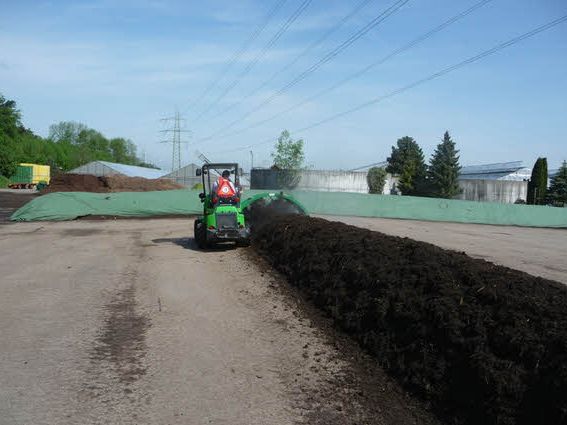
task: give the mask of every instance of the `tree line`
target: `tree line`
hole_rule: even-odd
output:
[[[528,183],[527,204],[536,205],[551,205],[563,207],[567,205],[567,161],[564,161],[556,174],[551,178],[549,188],[548,185],[548,173],[547,158],[540,157],[536,161],[532,170],[531,177]]]
[[[453,198],[462,192],[458,184],[458,179],[461,168],[459,161],[459,152],[448,131],[446,131],[441,142],[437,146],[428,166],[425,162],[425,158],[422,150],[418,143],[411,137],[407,136],[398,139],[396,145],[392,147],[391,155],[387,159],[387,167],[374,167],[370,169],[367,176],[370,193],[382,193],[386,178],[388,173],[398,177],[397,187],[393,190],[399,190],[403,195],[436,197],[443,198]]]
[[[367,176],[370,193],[382,194],[388,172],[397,177],[398,181],[397,189],[404,195],[444,198],[453,198],[461,193],[458,181],[460,169],[458,150],[448,131],[446,131],[430,160],[429,166],[425,162],[422,149],[412,137],[406,136],[398,139],[396,145],[392,147],[392,153],[387,159],[387,167],[374,167],[370,169]],[[537,205],[567,206],[567,163],[565,160],[555,176],[551,178],[548,188],[548,171],[546,158],[538,158],[534,166],[528,184],[527,199],[521,203]]]
[[[61,122],[50,126],[48,138],[43,138],[35,134],[22,123],[21,113],[18,109],[15,101],[6,99],[0,93],[0,176],[11,177],[15,172],[17,164],[23,162],[50,165],[53,173],[60,171],[67,171],[94,160],[101,160],[126,164],[158,168],[151,164],[145,163],[137,157],[135,144],[130,140],[122,138],[108,138],[98,131],[88,127],[83,124],[71,121]]]
[[[386,168],[374,167],[369,170],[367,177],[370,193],[382,193],[387,174],[390,173],[399,177],[398,189],[405,195],[452,198],[461,192],[458,182],[458,178],[460,170],[458,151],[447,130],[442,140],[437,147],[431,159],[430,164],[426,165],[422,149],[414,139],[408,136],[398,139],[396,146],[392,146],[392,154],[387,160],[388,164]],[[271,154],[274,161],[272,168],[278,169],[278,183],[281,187],[292,188],[296,186],[299,179],[298,171],[304,168],[304,143],[302,139],[296,141],[291,138],[288,130],[283,130],[280,135]]]

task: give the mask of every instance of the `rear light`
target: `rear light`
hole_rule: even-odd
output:
[[[210,230],[214,230],[215,228],[215,226],[212,226],[212,225],[207,228]]]
[[[218,202],[218,198],[214,197],[216,198],[212,198],[212,203],[215,204]]]
[[[239,197],[235,197],[235,200],[237,203],[240,202],[240,198]]]

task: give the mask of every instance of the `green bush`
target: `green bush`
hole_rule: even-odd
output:
[[[7,188],[10,183],[10,180],[7,178],[1,175],[0,176],[0,188]]]
[[[369,169],[367,176],[367,181],[369,188],[369,194],[382,194],[387,177],[387,173],[385,169],[380,167],[373,167]]]

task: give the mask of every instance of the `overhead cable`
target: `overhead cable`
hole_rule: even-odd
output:
[[[268,42],[258,53],[245,67],[229,85],[223,89],[219,95],[203,110],[196,116],[195,120],[198,120],[221,101],[254,67],[259,61],[265,57],[268,52],[289,28],[302,14],[312,1],[313,0],[304,0],[301,4],[272,37]]]
[[[395,96],[403,93],[423,84],[443,76],[454,71],[481,60],[498,52],[521,42],[567,21],[567,14],[561,17],[544,24],[518,36],[501,43],[476,55],[441,70],[381,96],[372,99],[359,105],[339,113],[330,116],[304,127],[296,129],[290,132],[294,134],[303,132],[320,126],[327,123],[338,119],[379,103]],[[222,153],[226,153],[235,152],[274,142],[274,137],[272,137],[261,142],[244,146],[230,150],[223,150]]]
[[[209,84],[201,93],[185,110],[186,111],[201,103],[212,90],[219,84],[235,63],[237,63],[253,43],[263,31],[271,20],[286,2],[288,0],[278,0],[270,10],[263,20],[256,28],[254,32],[249,36],[241,46],[233,55],[229,61],[224,66],[219,73],[216,78],[212,80]]]
[[[213,136],[215,140],[223,139],[237,135],[258,127],[295,110],[333,91],[351,81],[362,76],[371,70],[384,63],[392,59],[398,55],[415,47],[448,27],[493,0],[481,0],[469,8],[450,18],[434,28],[430,30],[390,53],[342,79],[328,87],[319,91],[313,95],[267,118],[254,122],[243,128],[238,130],[223,134],[216,134]],[[211,140],[207,138],[205,139],[198,139],[197,142]]]
[[[397,0],[395,3],[382,12],[361,29],[340,44],[329,52],[322,58],[285,85],[254,108],[242,116],[222,128],[210,136],[200,140],[202,141],[211,140],[217,135],[222,133],[240,123],[251,115],[260,110],[294,86],[308,77],[324,65],[331,61],[355,42],[396,12],[411,0]]]

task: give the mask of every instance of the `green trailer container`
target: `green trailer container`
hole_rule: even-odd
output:
[[[10,178],[11,182],[15,184],[33,184],[33,166],[27,165],[18,165],[16,169],[16,173]]]
[[[50,166],[46,165],[33,164],[29,163],[20,163],[17,167],[14,175],[10,177],[11,184],[8,187],[19,189],[41,187],[49,184],[50,180]]]

